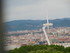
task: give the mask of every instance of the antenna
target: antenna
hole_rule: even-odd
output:
[[[48,9],[47,12],[47,23],[49,23],[48,14]]]

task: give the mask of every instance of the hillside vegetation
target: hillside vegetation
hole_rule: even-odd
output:
[[[20,48],[16,48],[7,52],[8,53],[70,53],[70,47],[64,48],[63,46],[53,45],[47,46],[49,45],[28,45],[26,46],[21,46]]]

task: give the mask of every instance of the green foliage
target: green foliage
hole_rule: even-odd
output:
[[[70,47],[64,48],[63,46],[53,45],[29,45],[25,46],[22,46],[19,48],[18,49],[16,48],[7,52],[8,53],[70,53]]]
[[[64,53],[61,51],[54,51],[42,50],[36,50],[38,51],[33,51],[27,53]]]
[[[48,51],[46,50],[36,50],[38,51],[33,51],[27,53],[48,53]]]
[[[18,49],[16,48],[13,50],[8,51],[8,53],[18,53]]]
[[[66,52],[70,52],[70,47],[66,47],[68,48],[65,48]]]

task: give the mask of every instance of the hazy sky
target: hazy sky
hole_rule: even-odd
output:
[[[4,17],[5,21],[19,20],[20,20],[24,19],[22,20],[26,19],[24,20],[31,19],[35,20],[39,19],[37,20],[46,19],[46,18],[48,14],[49,19],[55,19],[67,17],[70,17],[70,3],[69,5],[70,1],[70,0],[5,0],[4,5],[4,13],[5,17],[4,15],[5,19]]]

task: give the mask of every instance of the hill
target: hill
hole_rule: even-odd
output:
[[[11,31],[24,30],[30,30],[41,29],[44,23],[46,23],[46,20],[13,20],[15,21],[6,22],[4,23],[6,27],[6,31]],[[60,19],[48,20],[55,25],[52,26],[54,27],[70,27],[70,18],[62,18],[64,19]]]

